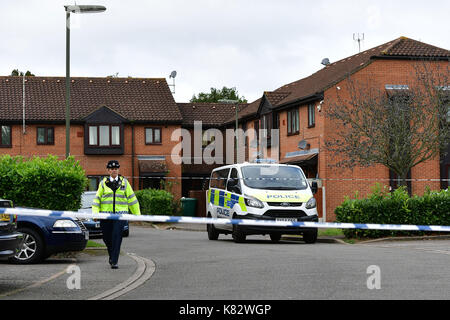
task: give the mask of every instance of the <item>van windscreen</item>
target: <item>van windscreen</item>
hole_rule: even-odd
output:
[[[304,176],[299,168],[286,166],[243,166],[242,171],[243,181],[245,185],[251,188],[260,189],[285,190],[302,190],[307,188],[308,183]]]

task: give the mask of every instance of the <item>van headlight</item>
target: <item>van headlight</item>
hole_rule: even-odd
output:
[[[264,208],[264,204],[259,200],[255,198],[251,197],[246,197],[245,200],[245,204],[250,207],[260,208]]]
[[[316,207],[316,200],[313,196],[306,204],[306,209],[312,209]]]
[[[54,222],[53,228],[77,228],[77,226],[73,221],[69,220],[58,220]]]

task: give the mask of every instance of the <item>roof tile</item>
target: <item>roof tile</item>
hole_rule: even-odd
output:
[[[175,102],[165,79],[108,78],[78,78],[74,77],[71,86],[71,120],[80,120],[102,106],[106,106],[129,120],[142,121],[182,121],[181,114]],[[38,121],[42,120],[59,121],[65,120],[65,77],[26,77],[25,90],[25,97],[26,119]],[[23,107],[22,93],[22,77],[0,77],[0,120],[21,120]]]

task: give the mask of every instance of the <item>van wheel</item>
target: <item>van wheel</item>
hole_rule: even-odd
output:
[[[279,242],[281,238],[281,234],[279,233],[271,233],[270,236],[271,241],[274,243],[275,243]]]
[[[208,223],[207,225],[207,229],[208,239],[211,240],[217,240],[219,236],[220,233],[219,232],[212,223]],[[208,214],[208,218],[211,218],[211,216],[212,215]]]
[[[246,234],[244,233],[239,225],[234,224],[233,226],[232,237],[235,243],[241,243],[245,242],[246,238]]]
[[[17,231],[23,234],[24,240],[22,246],[17,254],[9,259],[10,262],[17,264],[25,264],[38,263],[44,259],[44,242],[42,238],[39,233],[34,230],[30,228],[18,228]]]
[[[303,232],[303,240],[308,244],[312,244],[316,242],[318,234],[318,230],[319,229],[315,228],[308,231]]]

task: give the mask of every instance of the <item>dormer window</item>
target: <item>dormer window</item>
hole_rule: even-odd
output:
[[[114,125],[89,125],[89,146],[110,147],[116,146],[120,146],[121,137],[120,136],[120,126]]]
[[[85,118],[85,125],[84,146],[85,154],[105,154],[116,155],[124,153],[124,124],[129,121],[107,107],[101,107]]]

